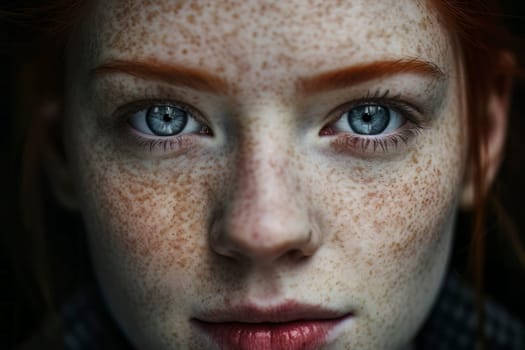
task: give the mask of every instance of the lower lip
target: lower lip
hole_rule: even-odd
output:
[[[343,321],[344,317],[339,319],[296,321],[277,323],[239,323],[235,322],[213,323],[197,321],[197,325],[213,339],[218,344],[220,349],[224,350],[228,349],[245,350],[264,350],[268,349],[277,350],[293,350],[300,349],[311,350],[316,349],[325,344],[328,333],[338,324]]]

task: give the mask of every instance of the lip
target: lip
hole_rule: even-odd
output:
[[[205,333],[223,350],[229,349],[248,350],[263,350],[268,349],[277,350],[316,349],[325,344],[330,331],[345,320],[353,317],[353,312],[344,313],[295,302],[288,302],[274,307],[264,308],[253,305],[244,305],[222,310],[216,310],[200,315],[191,321]]]

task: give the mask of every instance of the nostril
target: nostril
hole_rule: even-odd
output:
[[[308,258],[308,254],[307,256],[302,250],[298,249],[294,249],[290,251],[289,251],[287,255],[291,260],[296,261],[304,260],[304,259]]]

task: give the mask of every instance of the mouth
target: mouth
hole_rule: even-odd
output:
[[[343,313],[294,302],[290,302],[269,308],[262,308],[250,305],[236,307],[225,310],[216,310],[192,319],[192,323],[214,341],[220,349],[253,350],[262,350],[269,349],[276,350],[317,349],[326,343],[328,334],[338,325],[354,316],[352,312]]]

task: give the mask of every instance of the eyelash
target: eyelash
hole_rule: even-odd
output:
[[[390,97],[389,89],[382,93],[378,89],[372,95],[369,90],[364,97],[344,104],[336,109],[328,115],[336,114],[338,116],[320,131],[319,136],[336,136],[331,143],[334,148],[340,152],[349,152],[363,154],[378,153],[378,150],[385,154],[393,150],[397,150],[403,144],[408,147],[409,142],[420,134],[425,127],[425,124],[421,117],[422,111],[418,108],[401,99],[401,95]],[[339,136],[331,127],[353,108],[367,105],[372,106],[376,105],[385,107],[399,113],[405,120],[401,127],[390,133],[383,135],[373,135],[369,136],[350,133],[342,133]]]
[[[213,136],[213,132],[202,119],[200,113],[190,106],[183,103],[163,100],[144,100],[127,105],[115,112],[119,121],[119,125],[122,125],[127,135],[132,138],[131,142],[139,147],[143,151],[154,153],[159,150],[162,153],[172,151],[179,149],[184,149],[191,148],[194,144],[195,139],[191,137],[197,134],[205,136]],[[134,113],[138,113],[143,110],[147,110],[155,105],[167,105],[179,108],[186,112],[192,118],[202,126],[201,130],[197,133],[186,133],[163,137],[144,134],[132,127],[129,120]]]
[[[142,150],[151,152],[152,154],[155,150],[159,150],[162,152],[172,151],[181,148],[187,148],[193,146],[193,141],[183,135],[177,137],[173,137],[162,139],[147,139],[141,136],[134,135],[136,139],[137,143]]]
[[[390,90],[383,92],[377,90],[372,95],[369,90],[365,96],[344,104],[334,109],[329,115],[336,115],[337,117],[319,132],[319,136],[335,136],[331,143],[332,147],[340,152],[348,152],[360,154],[373,154],[379,152],[385,154],[392,150],[397,150],[401,144],[408,145],[411,139],[415,138],[425,127],[423,120],[420,116],[421,110],[401,99],[399,94],[390,98]],[[156,151],[167,152],[179,149],[192,147],[195,141],[193,137],[197,133],[190,133],[158,138],[150,138],[131,127],[128,121],[131,115],[154,105],[172,105],[185,111],[199,123],[204,126],[198,134],[206,136],[213,136],[213,132],[201,118],[199,113],[191,107],[179,102],[175,103],[161,100],[151,100],[149,101],[140,101],[124,107],[124,111],[119,109],[116,113],[121,122],[125,124],[129,134],[133,138],[132,142],[140,147],[143,151],[147,151],[152,153]],[[398,128],[393,132],[382,136],[373,135],[369,136],[335,131],[330,127],[353,108],[367,105],[377,105],[385,107],[399,113],[405,120],[402,126]]]

